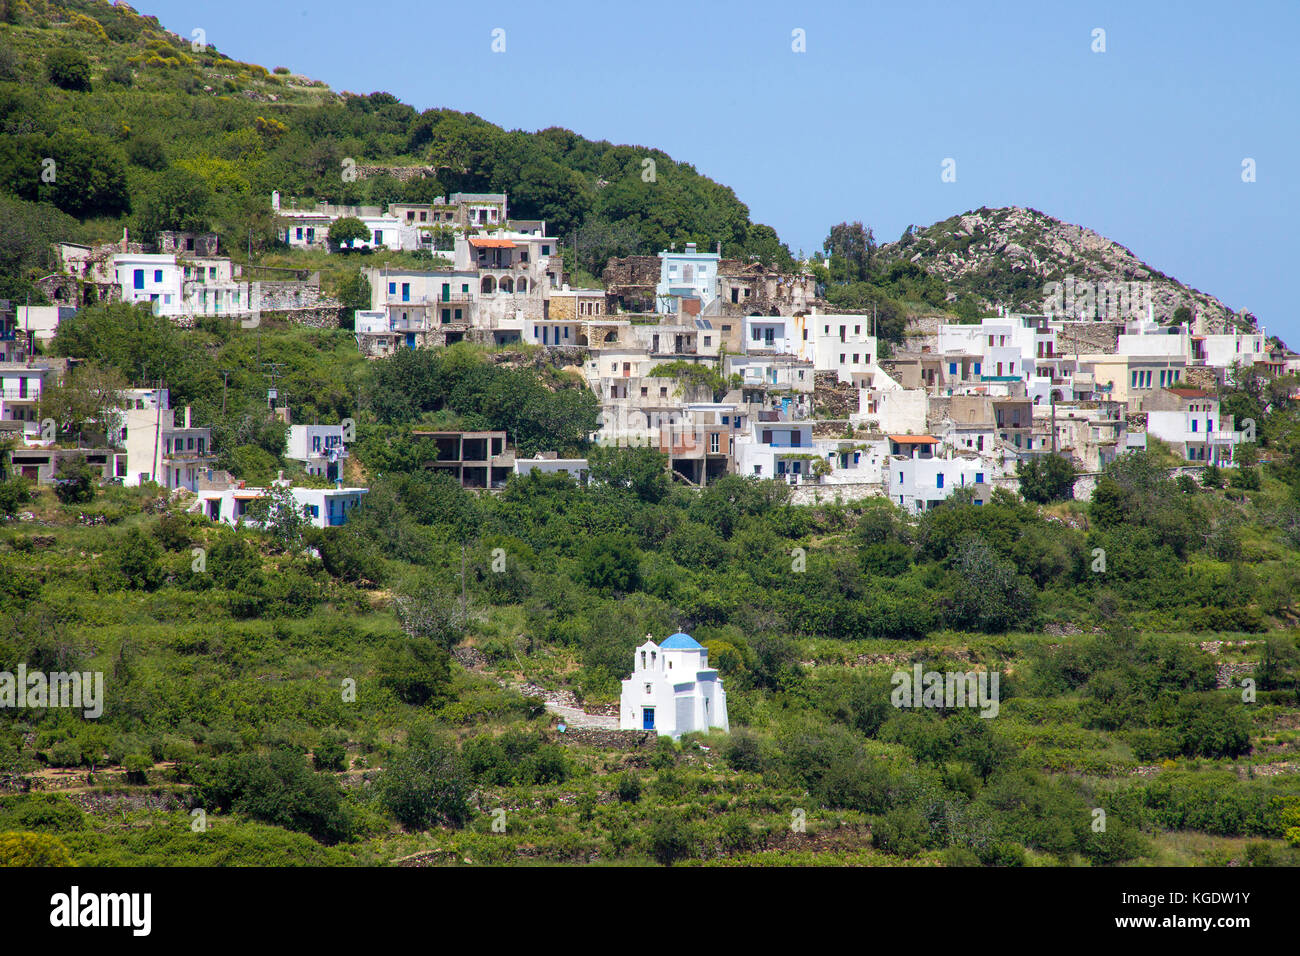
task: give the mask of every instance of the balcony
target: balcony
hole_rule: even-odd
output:
[[[34,391],[30,389],[6,388],[0,390],[0,397],[7,401],[14,402],[26,402],[39,403],[40,399],[40,393],[39,389]]]
[[[164,461],[192,461],[213,460],[217,457],[214,452],[202,450],[176,450],[178,451],[164,452],[162,457]]]

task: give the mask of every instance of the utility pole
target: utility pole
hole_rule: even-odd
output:
[[[270,380],[270,385],[268,391],[268,407],[273,410],[275,409],[274,401],[278,396],[278,392],[276,392],[275,381],[280,369],[284,367],[284,363],[263,363],[263,367],[271,369],[263,375]]]
[[[160,435],[160,429],[162,394],[162,380],[158,378],[155,395],[156,418],[154,451],[151,466],[151,480],[156,483],[158,466]]]
[[[1053,455],[1057,453],[1056,413],[1056,393],[1054,389],[1050,394],[1051,403],[1051,431],[1052,451]]]
[[[461,594],[461,625],[463,628],[467,617],[466,567],[466,544],[462,542]]]
[[[230,371],[228,370],[221,370],[223,377],[223,389],[222,412],[222,418],[225,419],[226,415],[227,382]]]

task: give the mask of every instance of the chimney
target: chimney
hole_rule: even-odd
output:
[[[191,426],[191,406],[185,406],[183,420],[185,429],[189,429]]]
[[[716,253],[720,258],[721,254],[721,248],[722,244],[720,240],[716,244]]]

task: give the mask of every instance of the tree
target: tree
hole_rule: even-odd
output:
[[[626,594],[638,589],[640,581],[639,554],[633,540],[622,536],[608,535],[592,539],[580,551],[578,560],[580,577],[588,586],[602,591]]]
[[[31,494],[28,481],[20,477],[0,481],[0,518],[8,518],[14,516],[22,506],[31,500]]]
[[[54,491],[59,500],[65,504],[85,504],[94,499],[99,470],[86,463],[84,456],[77,455],[60,456],[58,471],[56,475]]]
[[[978,630],[988,633],[999,633],[1027,623],[1032,615],[1032,585],[1018,574],[1014,565],[1002,558],[983,539],[968,533],[959,542],[953,554],[953,563],[957,584],[951,599],[949,614],[953,626]]]
[[[90,62],[85,55],[74,49],[67,47],[61,47],[50,52],[45,59],[48,78],[56,85],[67,90],[88,92],[91,88],[90,73]]]
[[[1017,476],[1019,480],[1021,495],[1028,501],[1043,504],[1074,499],[1073,487],[1076,475],[1073,464],[1064,456],[1052,453],[1021,460],[1017,463]]]
[[[860,222],[848,223],[844,222],[832,227],[823,245],[823,249],[832,259],[832,273],[836,271],[835,259],[842,263],[843,275],[838,277],[851,282],[869,280],[876,244],[872,230]]]
[[[311,525],[306,506],[299,506],[290,488],[284,485],[276,485],[266,490],[265,494],[249,502],[246,512],[247,519],[269,534],[283,550],[292,552],[301,549],[304,531]]]
[[[212,198],[211,190],[204,178],[188,170],[178,167],[169,167],[156,178],[151,187],[145,191],[138,216],[138,229],[144,235],[152,237],[163,231],[175,230],[186,231],[203,231],[209,227]]]
[[[131,209],[125,158],[114,142],[79,129],[67,128],[48,136],[38,133],[0,138],[0,187],[25,200],[51,203],[65,213],[82,219],[97,216],[116,216]]]
[[[456,594],[446,586],[424,579],[401,593],[394,599],[394,610],[404,632],[414,640],[429,643],[449,653],[463,639],[468,623],[468,608],[462,606]]]
[[[362,273],[357,272],[346,275],[339,281],[336,293],[342,307],[351,310],[370,310],[372,303],[372,290],[370,284]]]
[[[428,641],[408,640],[403,642],[383,667],[380,679],[381,685],[389,689],[404,703],[419,707],[439,704],[447,699],[451,678],[449,653],[444,649]]]
[[[409,831],[421,831],[443,825],[459,828],[464,825],[470,814],[469,796],[470,789],[458,755],[450,744],[426,734],[413,735],[410,747],[388,765],[380,776],[377,787],[383,806]]]
[[[41,416],[54,419],[62,435],[76,433],[80,439],[86,426],[92,424],[102,431],[107,439],[115,442],[121,431],[127,384],[123,376],[116,368],[89,363],[75,366],[65,375],[63,382],[42,392],[41,399]]]
[[[342,794],[335,779],[314,773],[301,752],[285,748],[267,755],[249,754],[222,757],[195,772],[196,790],[204,805],[214,811],[231,810],[274,825],[306,833],[321,842],[333,844],[347,838],[353,826],[342,803]]]
[[[371,231],[361,220],[355,217],[343,217],[334,221],[329,230],[328,239],[331,244],[343,249],[352,249],[356,240],[366,241],[371,238]]]

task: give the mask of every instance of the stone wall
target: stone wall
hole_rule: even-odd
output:
[[[655,731],[639,730],[622,730],[595,728],[578,728],[568,727],[563,734],[558,735],[561,743],[568,746],[587,746],[605,749],[624,750],[636,750],[655,746],[659,736]]]
[[[1067,321],[1062,324],[1062,330],[1056,335],[1056,347],[1058,352],[1065,355],[1072,355],[1076,353],[1093,353],[1116,354],[1118,349],[1118,336],[1121,326],[1109,322],[1087,321]]]
[[[606,264],[601,277],[606,286],[607,300],[607,312],[613,312],[619,309],[634,311],[654,310],[655,292],[660,277],[660,261],[658,256],[611,257]]]
[[[837,502],[845,503],[885,494],[883,482],[861,482],[859,483],[813,484],[802,484],[794,486],[791,490],[790,504],[805,505],[830,504]]]
[[[358,180],[362,180],[376,176],[387,175],[402,182],[408,182],[419,179],[436,178],[438,173],[438,167],[430,165],[418,166],[400,166],[373,164],[356,164],[355,169]]]
[[[348,310],[335,306],[322,305],[316,307],[285,310],[263,310],[262,315],[269,319],[280,319],[295,324],[315,328],[332,329],[341,327]]]

